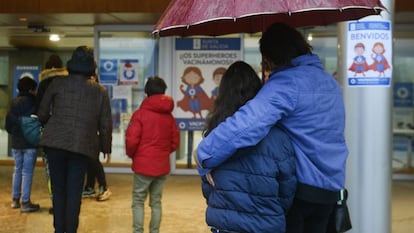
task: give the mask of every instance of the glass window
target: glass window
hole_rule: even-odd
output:
[[[412,163],[413,138],[410,130],[414,129],[414,83],[414,79],[412,69],[412,64],[414,64],[414,49],[412,45],[414,43],[414,39],[410,38],[394,38],[393,65],[393,105],[393,125],[394,131],[400,130],[405,133],[394,134],[393,141],[393,154],[392,167],[396,173],[405,173],[410,170],[414,166]]]
[[[152,38],[150,33],[145,31],[144,32],[130,31],[126,28],[122,28],[123,31],[117,31],[106,28],[102,30],[98,30],[98,70],[99,80],[107,89],[111,99],[111,103],[113,123],[113,132],[112,155],[111,162],[114,163],[128,164],[132,161],[125,155],[124,135],[132,114],[140,105],[144,97],[145,78],[152,76],[156,73],[157,47],[156,41]]]

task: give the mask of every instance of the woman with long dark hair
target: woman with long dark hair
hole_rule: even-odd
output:
[[[285,215],[293,200],[296,184],[294,157],[294,151],[289,138],[279,127],[275,126],[270,130],[268,135],[257,145],[240,149],[229,159],[210,173],[202,178],[203,182],[202,186],[203,194],[207,200],[206,221],[212,232],[246,232],[279,233],[285,232]],[[222,78],[219,88],[219,93],[215,103],[214,110],[208,115],[204,135],[206,136],[223,121],[235,112],[248,101],[254,97],[261,87],[261,81],[252,67],[245,62],[237,61],[230,66]]]

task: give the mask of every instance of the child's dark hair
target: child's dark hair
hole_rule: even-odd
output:
[[[145,85],[145,92],[147,95],[148,96],[159,94],[164,94],[167,87],[167,86],[164,80],[158,76],[148,77],[147,81]]]
[[[17,88],[20,93],[29,93],[27,92],[32,91],[36,90],[37,84],[37,83],[35,80],[28,76],[23,76],[25,77],[20,78],[17,85]]]

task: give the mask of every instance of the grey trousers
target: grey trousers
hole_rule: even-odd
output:
[[[151,217],[149,227],[149,233],[158,233],[160,226],[162,214],[162,208],[161,203],[163,187],[167,176],[160,176],[156,177],[146,176],[138,174],[134,174],[132,196],[132,204],[133,226],[133,233],[144,233],[144,204],[149,192],[149,204],[151,208]]]

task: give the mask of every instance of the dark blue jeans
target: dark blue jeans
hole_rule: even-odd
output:
[[[78,227],[81,202],[84,179],[87,165],[87,156],[80,154],[54,148],[44,148],[48,158],[51,182],[53,190],[53,208],[55,233],[76,233]]]

